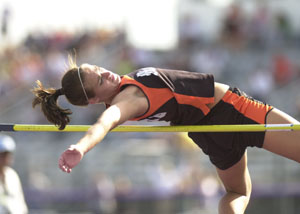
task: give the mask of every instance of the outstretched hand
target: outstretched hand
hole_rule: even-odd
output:
[[[59,168],[63,171],[69,173],[72,171],[72,167],[73,168],[80,162],[83,157],[83,153],[80,151],[76,145],[71,145],[68,149],[63,152],[59,160]]]

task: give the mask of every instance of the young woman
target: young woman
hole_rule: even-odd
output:
[[[37,81],[38,87],[32,90],[35,95],[33,106],[41,104],[42,110],[48,120],[63,129],[69,121],[70,110],[60,108],[57,104],[57,98],[63,94],[72,105],[85,105],[99,103],[105,103],[107,108],[101,115],[97,121],[87,132],[83,138],[63,152],[59,160],[59,166],[62,171],[69,173],[80,162],[84,155],[103,139],[110,130],[128,120],[149,120],[168,121],[173,125],[236,124],[262,124],[266,123],[281,124],[300,123],[295,119],[271,106],[252,99],[236,88],[231,88],[227,85],[215,82],[212,75],[192,72],[152,68],[143,68],[124,76],[120,76],[103,68],[85,63],[78,67],[71,60],[70,67],[62,79],[62,89],[45,89],[41,83]],[[208,155],[211,161],[215,165],[219,176],[222,181],[227,192],[219,204],[219,213],[243,213],[249,201],[251,192],[251,181],[247,166],[247,158],[246,147],[251,146],[260,147],[298,162],[300,161],[300,132],[295,132],[209,133],[189,133],[189,137]]]

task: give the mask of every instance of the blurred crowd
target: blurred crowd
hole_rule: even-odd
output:
[[[67,66],[67,55],[76,53],[78,64],[85,62],[102,66],[122,75],[141,67],[156,67],[187,70],[195,72],[214,73],[216,81],[228,83],[246,90],[249,94],[263,101],[268,101],[268,95],[273,90],[283,88],[298,80],[300,76],[299,47],[300,32],[294,32],[288,14],[282,13],[273,14],[265,7],[258,7],[255,14],[247,17],[238,3],[230,6],[220,26],[217,36],[210,38],[206,36],[198,18],[190,14],[182,15],[178,23],[178,30],[179,38],[177,47],[168,51],[140,49],[129,43],[126,37],[126,31],[119,29],[112,30],[102,29],[72,33],[63,31],[49,33],[37,32],[32,32],[20,43],[13,45],[1,44],[0,59],[0,117],[5,108],[9,110],[16,101],[27,97],[32,100],[30,90],[38,78],[46,85],[60,87],[60,79]],[[152,189],[167,192],[171,190],[170,194],[198,194],[210,197],[218,194],[218,183],[214,177],[209,175],[205,177],[203,172],[199,171],[196,163],[186,163],[192,167],[183,169],[179,165],[168,161],[164,161],[151,169]],[[116,198],[124,200],[122,194],[132,190],[132,183],[128,177],[121,176],[113,182],[108,175],[101,172],[95,178],[96,194],[100,195],[96,205],[98,210],[106,210],[111,214],[116,207]],[[90,124],[99,114],[98,108],[83,115],[79,115],[73,122]],[[4,11],[2,16],[1,41],[9,40],[8,12]],[[45,118],[40,114],[30,113],[30,123],[45,122]],[[300,111],[300,97],[295,97],[296,102]],[[24,111],[24,107],[21,103],[16,109]],[[13,119],[22,122],[18,113]],[[30,200],[39,200],[32,198],[37,195],[32,194]],[[28,115],[22,115],[29,120]],[[35,174],[35,179],[40,177]],[[11,113],[10,117],[14,117]]]
[[[294,31],[288,15],[284,13],[273,14],[265,6],[258,7],[255,13],[248,17],[238,3],[230,6],[218,30],[218,35],[211,39],[203,33],[201,22],[196,16],[189,14],[183,15],[178,22],[179,36],[178,46],[170,51],[148,50],[139,49],[128,43],[126,37],[126,31],[121,29],[115,30],[96,29],[92,31],[71,33],[62,31],[49,33],[33,32],[17,45],[9,46],[1,45],[2,49],[0,55],[0,95],[2,96],[27,86],[32,86],[35,80],[40,79],[52,85],[59,85],[59,80],[66,67],[68,54],[76,52],[79,62],[88,62],[106,66],[120,74],[125,74],[139,67],[152,66],[211,73],[215,74],[217,81],[232,81],[234,75],[244,74],[244,78],[238,80],[242,81],[251,80],[248,84],[252,94],[257,95],[262,98],[275,87],[283,86],[299,75],[299,64],[295,48],[299,46],[300,33]],[[2,19],[2,32],[1,39],[5,44],[5,38],[9,37],[8,12],[4,9]],[[245,57],[244,61],[239,61],[239,56]],[[253,86],[253,81],[258,84]]]

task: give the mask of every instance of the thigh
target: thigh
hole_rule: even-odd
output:
[[[227,192],[220,201],[219,206],[219,214],[232,213],[244,213],[245,210],[249,202],[252,188],[251,183],[249,172],[247,166],[247,154],[246,151],[241,160],[231,167],[225,170],[217,169],[218,174]]]
[[[241,195],[249,196],[251,192],[251,181],[250,176],[247,165],[247,152],[245,152],[241,160],[237,163],[231,167],[225,170],[221,170],[217,168],[217,172],[227,192],[232,192],[237,193]]]
[[[300,163],[300,131],[267,131],[265,135],[265,139],[264,141],[263,148],[267,150],[280,155],[296,161]],[[299,121],[285,113],[275,108],[268,114],[267,119],[267,124],[299,124]]]

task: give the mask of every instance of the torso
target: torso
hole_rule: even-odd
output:
[[[223,97],[229,88],[229,86],[228,85],[216,82],[215,82],[214,86],[215,90],[214,97],[214,103],[208,104],[207,105],[211,110]],[[147,105],[148,102],[146,97],[142,90],[140,88],[133,85],[129,86],[131,87],[128,87],[132,92],[138,99],[142,99],[145,104],[144,106]],[[146,109],[145,110],[146,112]]]
[[[201,120],[222,98],[230,86],[214,82],[213,77],[208,74],[200,74],[189,72],[170,70],[166,70],[150,68],[145,68],[131,73],[123,77],[120,87],[121,93],[120,99],[125,100],[133,95],[139,101],[137,106],[131,107],[134,108],[139,107],[139,114],[131,120],[164,121],[169,121],[174,125],[189,125],[198,124]],[[133,103],[130,101],[129,106]]]

